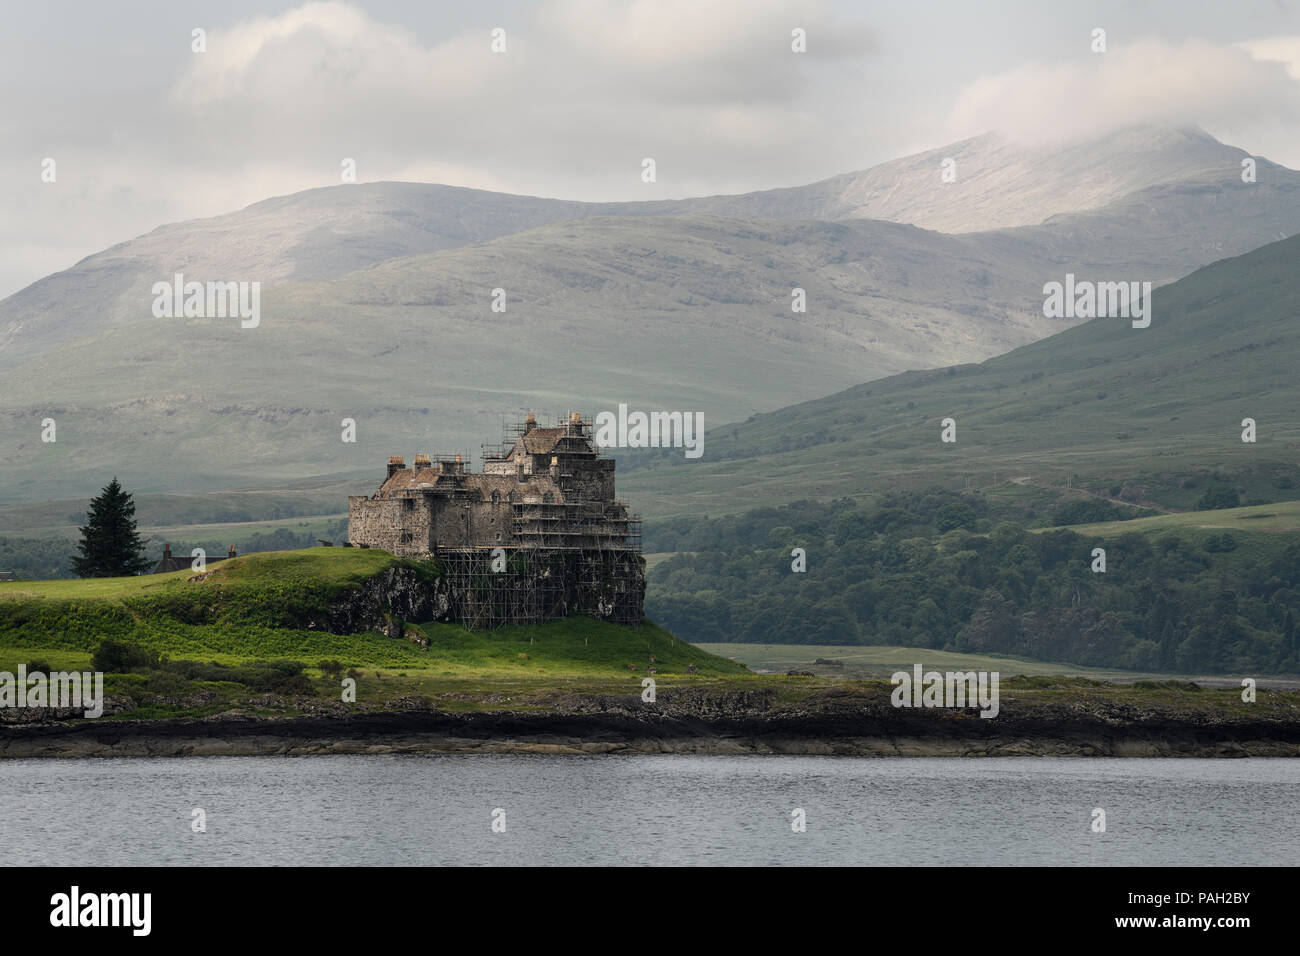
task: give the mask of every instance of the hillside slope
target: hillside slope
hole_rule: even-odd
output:
[[[84,667],[102,642],[109,639],[172,658],[229,665],[289,658],[315,666],[321,658],[337,658],[346,665],[376,665],[457,675],[572,676],[632,678],[627,665],[643,671],[648,654],[657,660],[661,673],[742,674],[745,668],[699,650],[646,622],[636,629],[578,616],[532,626],[473,632],[452,624],[424,622],[410,613],[411,584],[437,578],[438,570],[432,563],[407,561],[377,550],[320,548],[242,556],[213,566],[205,577],[185,571],[136,577],[63,581],[0,582],[0,669],[39,659],[60,666]],[[388,637],[367,623],[390,627],[396,620],[398,634]]]
[[[1285,482],[1295,471],[1300,438],[1300,397],[1295,389],[1300,340],[1295,308],[1300,298],[1300,236],[1215,264],[1155,292],[1151,327],[1136,330],[1124,319],[1096,319],[980,364],[901,374],[708,432],[704,460],[681,463],[671,456],[638,456],[642,470],[624,472],[622,487],[649,512],[705,514],[804,498],[822,498],[938,483],[954,488],[1023,479],[1028,483],[1125,486],[1129,500],[1187,508],[1217,471]],[[1255,444],[1240,440],[1243,418],[1253,418],[1259,428]],[[941,420],[950,417],[956,421],[956,443],[941,442]]]
[[[1026,306],[1041,284],[1041,271],[1010,253],[984,253],[978,241],[883,222],[795,223],[688,218],[647,221],[601,218],[546,227],[473,247],[388,262],[332,282],[288,283],[266,294],[256,330],[227,319],[149,319],[105,331],[8,371],[0,411],[0,499],[80,495],[112,470],[134,491],[197,491],[289,481],[317,475],[375,475],[390,454],[438,451],[471,453],[500,437],[501,414],[529,408],[561,414],[577,407],[591,414],[618,405],[700,411],[713,423],[803,399],[908,365],[917,352],[956,361],[988,356],[1043,336],[1061,324]],[[58,421],[58,443],[42,443],[39,423],[48,416]],[[807,289],[808,312],[791,312],[791,289]],[[357,421],[357,442],[340,442],[343,418]],[[506,289],[506,312],[493,312],[491,289]]]

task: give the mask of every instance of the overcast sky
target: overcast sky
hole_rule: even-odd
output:
[[[188,3],[45,1],[5,6],[0,58],[0,296],[160,224],[230,211],[271,196],[339,183],[341,160],[355,157],[359,181],[414,180],[584,200],[669,198],[802,184],[997,128],[1022,136],[1074,135],[1137,122],[1197,123],[1222,140],[1292,167],[1300,167],[1300,5],[1289,0],[1051,3],[1036,0],[846,3],[812,0],[520,0]],[[658,183],[641,183],[641,159],[656,158]],[[807,53],[791,53],[791,30],[806,30]],[[1092,53],[1092,29],[1106,29],[1107,53]],[[506,30],[506,53],[490,52],[491,32]],[[42,160],[55,159],[57,182],[41,182]],[[193,29],[206,29],[206,53],[191,51]]]

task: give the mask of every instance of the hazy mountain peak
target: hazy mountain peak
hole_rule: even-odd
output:
[[[559,222],[596,216],[643,217],[709,215],[738,220],[886,220],[947,233],[970,233],[1052,223],[1052,236],[1024,235],[1052,259],[1090,265],[1124,248],[1161,279],[1174,278],[1202,264],[1292,234],[1300,207],[1300,174],[1260,160],[1261,183],[1248,191],[1240,189],[1241,150],[1225,145],[1195,126],[1139,126],[1069,143],[1025,144],[991,132],[810,185],[737,195],[655,202],[589,203],[524,196],[432,184],[389,182],[323,187],[264,200],[232,214],[165,225],[134,240],[115,245],[0,301],[0,367],[12,367],[63,341],[81,339],[117,325],[151,319],[152,285],[182,272],[191,281],[249,281],[271,286],[281,282],[333,278],[386,261],[467,247]],[[1134,223],[1140,223],[1145,236],[1133,240]],[[950,183],[941,176],[946,164],[954,173]]]
[[[1239,182],[1241,150],[1223,144],[1197,127],[1143,125],[1066,143],[1027,144],[995,131],[818,183],[827,195],[826,210],[831,218],[878,218],[911,223],[933,230],[955,233],[1038,224],[1053,216],[1097,209],[1140,190],[1175,181],[1221,178],[1224,184]],[[951,160],[951,182],[943,181],[944,161]]]

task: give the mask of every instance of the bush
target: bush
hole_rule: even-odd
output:
[[[92,655],[92,669],[97,672],[112,673],[125,673],[137,670],[157,667],[161,659],[158,653],[130,643],[106,638],[98,647]]]
[[[1097,500],[1083,500],[1066,503],[1060,506],[1051,513],[1050,519],[1053,525],[1063,525],[1086,524],[1120,520],[1124,517],[1120,509],[1108,502]]]
[[[1235,538],[1231,534],[1226,533],[1219,535],[1213,535],[1205,539],[1203,547],[1207,552],[1216,553],[1225,553],[1230,552],[1236,549],[1237,545]]]
[[[1224,485],[1216,485],[1208,489],[1197,502],[1195,506],[1197,510],[1215,510],[1238,507],[1240,501],[1238,493],[1231,487]]]

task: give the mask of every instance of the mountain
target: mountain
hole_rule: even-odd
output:
[[[1171,281],[1197,266],[1300,231],[1300,174],[1260,161],[1258,183],[1240,182],[1239,152],[1196,131],[1143,128],[1080,144],[1026,149],[991,136],[795,190],[655,203],[591,204],[401,183],[330,187],[270,200],[226,216],[168,226],[89,258],[0,302],[0,446],[0,501],[83,496],[115,472],[134,490],[185,493],[376,473],[386,455],[426,450],[469,452],[498,436],[502,414],[630,406],[703,411],[706,423],[739,419],[907,369],[980,361],[1054,333],[1070,321],[1042,317],[1042,285],[1074,271],[1082,278]],[[154,319],[151,286],[180,272],[188,279],[263,282],[261,327],[245,331],[235,319]],[[952,235],[862,216],[883,215],[976,230]],[[958,159],[955,189],[937,181],[937,153]],[[356,444],[339,441],[344,417],[358,421]],[[791,290],[806,289],[808,312],[791,312]],[[58,442],[42,442],[41,421],[58,422]],[[506,290],[507,312],[489,309],[495,288]]]
[[[994,132],[801,187],[691,201],[693,210],[753,218],[871,218],[910,223],[934,231],[961,233],[1041,224],[1053,216],[1096,210],[1153,187],[1180,184],[1229,186],[1240,183],[1241,160],[1251,154],[1223,144],[1198,128],[1141,126],[1072,142],[1025,145]],[[1256,169],[1260,182],[1297,182],[1295,173],[1261,158]],[[952,159],[953,182],[941,180],[941,164]]]
[[[1041,271],[1009,255],[986,254],[976,241],[878,221],[790,223],[694,218],[639,220],[601,218],[558,224],[470,247],[388,262],[327,282],[285,282],[264,294],[260,327],[243,330],[235,319],[145,319],[63,345],[6,372],[0,439],[9,452],[0,467],[7,496],[74,495],[109,469],[138,491],[200,491],[324,475],[377,474],[389,454],[421,451],[470,453],[501,436],[501,413],[595,411],[626,401],[636,407],[703,411],[706,422],[742,417],[763,401],[780,406],[906,366],[918,352],[954,360],[1004,351],[1061,325],[1026,304],[1040,301]],[[50,416],[58,423],[58,442],[42,443],[39,423]],[[791,313],[791,288],[807,289],[809,312]],[[356,444],[340,441],[342,419],[358,422]],[[508,289],[504,314],[490,310],[494,287]]]
[[[622,461],[619,487],[647,513],[663,515],[733,512],[802,498],[823,499],[877,492],[890,488],[977,487],[999,494],[1058,493],[1069,485],[1092,489],[1096,495],[1163,509],[1188,508],[1216,482],[1235,485],[1243,498],[1293,499],[1300,442],[1300,407],[1295,370],[1300,363],[1300,331],[1294,307],[1300,299],[1300,235],[1206,267],[1154,293],[1150,328],[1136,329],[1123,319],[1094,319],[985,362],[900,374],[706,432],[704,457],[694,461],[646,453]],[[944,418],[956,421],[956,443],[940,441]],[[1241,440],[1246,417],[1256,422],[1257,441]]]
[[[87,258],[0,301],[0,369],[12,367],[49,348],[122,324],[150,318],[151,286],[179,272],[199,281],[259,281],[266,287],[287,281],[332,278],[382,262],[472,245],[557,222],[599,216],[721,216],[726,218],[801,220],[883,219],[943,232],[967,232],[1030,226],[1128,201],[1145,190],[1164,189],[1138,199],[1138,215],[1160,222],[1166,217],[1161,204],[1185,189],[1206,194],[1213,215],[1178,215],[1179,228],[1167,228],[1160,279],[1173,278],[1223,256],[1240,253],[1300,230],[1300,174],[1260,158],[1257,184],[1241,190],[1240,162],[1247,154],[1194,129],[1143,126],[1076,143],[1032,147],[1016,144],[994,133],[805,186],[736,195],[653,202],[583,203],[428,184],[390,182],[325,187],[267,200],[227,215],[166,225]],[[1094,234],[1127,223],[1132,209],[1082,223],[1075,247],[1115,249]],[[938,164],[950,156],[957,163],[955,183],[941,183]]]

